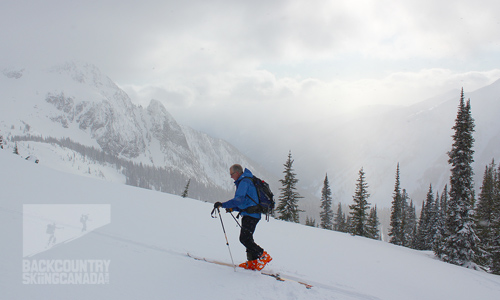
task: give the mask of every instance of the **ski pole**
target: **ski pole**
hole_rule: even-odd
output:
[[[244,227],[242,227],[242,226],[235,216],[231,213],[233,212],[230,212],[231,215],[237,224],[241,229],[241,230],[250,231],[248,228]],[[250,233],[253,234],[253,232]]]
[[[231,215],[239,227],[242,228],[241,224],[240,224],[236,218],[232,213],[231,211],[230,213]]]
[[[224,225],[222,219],[219,208],[217,207],[216,209],[218,213],[221,223],[224,234],[226,241],[226,243],[228,247],[229,252],[233,266],[235,273],[236,271],[236,267],[234,263],[233,257],[231,252],[228,240]],[[213,214],[213,211],[212,212]]]

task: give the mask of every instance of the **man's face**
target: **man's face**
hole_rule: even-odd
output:
[[[230,174],[231,178],[235,181],[240,177],[240,174],[237,172],[236,172],[231,169],[230,170]]]

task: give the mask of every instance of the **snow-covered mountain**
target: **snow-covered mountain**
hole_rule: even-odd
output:
[[[171,175],[163,181],[175,181],[166,191],[180,194],[190,179],[190,196],[212,201],[221,197],[228,197],[234,186],[228,176],[228,167],[234,163],[239,163],[250,168],[257,174],[268,177],[264,169],[244,156],[235,148],[223,140],[214,138],[177,123],[159,101],[151,100],[149,106],[145,108],[133,104],[127,94],[93,65],[79,62],[68,62],[46,70],[30,69],[5,69],[0,76],[0,133],[7,139],[20,136],[25,137],[18,142],[22,156],[37,155],[41,164],[51,164],[67,171],[79,172],[119,181],[134,181],[129,178],[124,178],[102,161],[77,164],[86,160],[85,153],[78,152],[62,143],[56,145],[33,140],[28,137],[56,138],[60,141],[66,138],[81,145],[94,148],[122,160],[122,164],[115,168],[123,169],[123,161],[133,162],[139,165],[158,167]],[[157,185],[152,188],[165,190]],[[57,159],[65,161],[62,165]],[[49,153],[56,154],[49,158]],[[71,164],[75,168],[67,168]],[[140,182],[135,185],[144,186]]]
[[[257,226],[255,240],[273,256],[273,260],[264,270],[277,272],[314,285],[310,290],[295,282],[281,282],[257,272],[210,264],[187,257],[187,253],[228,262],[231,260],[219,219],[210,218],[212,205],[191,199],[60,172],[25,160],[9,151],[0,149],[0,235],[3,239],[0,260],[0,299],[7,299],[204,299],[262,299],[285,300],[295,299],[396,300],[444,300],[496,300],[500,294],[500,280],[499,276],[447,264],[434,258],[432,253],[413,250],[379,241],[277,220],[261,221]],[[246,259],[244,247],[238,241],[239,229],[228,213],[222,216],[235,264]],[[44,250],[34,255],[24,255],[25,248]],[[57,227],[53,236],[46,229],[50,223]],[[83,214],[88,217],[84,226]]]

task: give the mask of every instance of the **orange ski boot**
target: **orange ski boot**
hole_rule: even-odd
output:
[[[252,260],[240,264],[239,267],[250,270],[256,270],[257,264],[257,260]]]
[[[255,268],[260,271],[261,270],[272,260],[272,258],[265,250],[263,253],[256,262]]]

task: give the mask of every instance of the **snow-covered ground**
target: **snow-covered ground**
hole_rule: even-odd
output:
[[[378,241],[271,219],[258,224],[255,238],[275,259],[265,268],[301,279],[315,286],[310,290],[294,282],[281,282],[259,273],[206,263],[187,257],[186,253],[227,262],[231,260],[219,219],[210,218],[211,204],[176,196],[61,172],[23,159],[5,150],[0,150],[0,235],[1,239],[0,278],[0,299],[280,299],[468,299],[500,299],[500,277],[440,262],[428,252],[420,252]],[[238,241],[239,229],[229,214],[222,215],[234,261],[238,263],[245,259],[244,249]],[[62,282],[49,284],[36,284],[45,277]],[[55,224],[54,238],[47,232],[47,224]],[[78,277],[81,284],[63,284]],[[82,215],[88,215],[88,221],[81,220]]]

